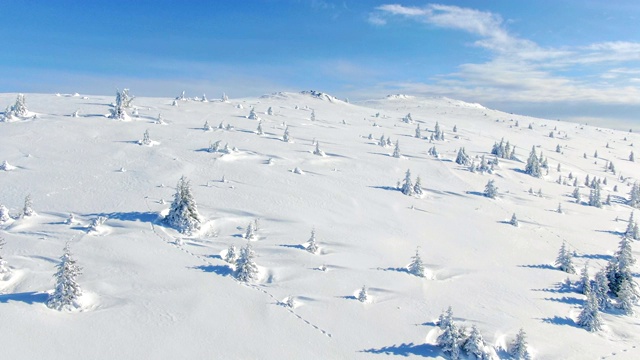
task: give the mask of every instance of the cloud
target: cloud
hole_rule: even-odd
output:
[[[415,83],[411,82],[385,83],[382,87],[410,93],[462,97],[470,101],[482,101],[490,103],[509,101],[539,103],[578,102],[608,104],[640,104],[640,89],[637,85],[636,69],[619,66],[627,63],[640,61],[640,43],[620,41],[602,42],[581,46],[543,47],[531,40],[514,35],[509,30],[504,19],[499,14],[474,9],[448,5],[430,4],[420,7],[409,7],[398,4],[379,5],[370,15],[369,19],[377,19],[375,25],[393,26],[392,20],[402,19],[441,28],[462,31],[478,38],[472,45],[487,50],[491,59],[483,63],[465,63],[458,65],[458,71],[433,77],[429,83]],[[603,67],[611,68],[602,72]]]

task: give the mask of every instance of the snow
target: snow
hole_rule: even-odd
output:
[[[341,359],[445,357],[434,342],[440,332],[434,322],[447,306],[454,308],[456,325],[469,328],[475,323],[488,345],[508,346],[522,327],[535,359],[585,358],[630,359],[640,357],[640,319],[613,312],[601,314],[605,330],[591,334],[575,323],[585,296],[559,289],[567,275],[575,282],[579,279],[552,267],[563,240],[578,255],[573,258],[577,269],[587,261],[594,274],[616,250],[627,221],[631,209],[624,202],[640,171],[627,157],[640,136],[631,133],[510,114],[451,99],[401,96],[352,104],[317,91],[209,102],[181,101],[179,107],[171,106],[172,99],[136,97],[133,103],[140,113],[126,122],[105,118],[114,96],[26,94],[27,106],[38,118],[0,123],[0,159],[15,168],[0,172],[0,203],[18,215],[29,193],[37,215],[0,223],[0,235],[6,242],[2,255],[13,272],[10,280],[0,281],[0,308],[3,318],[0,345],[4,359],[118,358],[284,358]],[[525,163],[502,158],[493,175],[472,172],[453,161],[462,146],[472,159],[489,153],[494,143],[507,138],[522,161],[534,145],[549,161],[549,175],[537,179],[524,173]],[[81,311],[70,313],[47,309],[46,300],[54,285],[53,273],[66,241],[83,270],[77,280],[84,292]],[[201,231],[187,237],[161,222],[175,192],[174,185],[182,175],[189,178],[203,223]],[[243,229],[256,218],[261,222],[253,246],[260,272],[257,282],[240,283],[233,276],[233,268],[223,260],[229,245],[244,246]],[[600,209],[576,203],[571,196],[574,187],[557,184],[559,161],[565,178],[572,171],[585,195],[584,176],[609,179],[601,190],[603,198],[611,193],[613,204]],[[424,198],[405,196],[395,188],[407,170],[421,178]],[[427,278],[412,276],[404,268],[419,245]],[[393,158],[375,142],[383,134],[402,143],[402,158]],[[251,106],[262,115],[271,106],[278,115],[262,117],[264,136],[255,135],[256,122],[245,118]],[[322,250],[316,255],[299,248],[315,227]],[[232,154],[210,153],[204,150],[217,139],[241,150]],[[234,131],[202,131],[203,122],[232,124]],[[496,200],[481,195],[488,180],[494,180],[499,190]],[[409,111],[426,139],[414,138],[415,125],[401,122]],[[428,142],[437,120],[447,140]],[[365,304],[353,299],[365,283],[370,300]],[[138,146],[137,141],[148,128],[154,146]],[[16,94],[0,94],[0,109],[15,102]],[[101,216],[107,219],[94,233],[87,230],[92,220]],[[618,174],[604,173],[605,160],[614,161]],[[520,227],[504,226],[513,213],[517,213]],[[313,156],[315,138],[327,156]],[[287,125],[295,142],[281,141]],[[158,112],[169,120],[165,126],[156,126]],[[435,144],[441,156],[437,159],[426,152]],[[528,195],[527,189],[542,189],[543,197]],[[293,308],[281,305],[290,295],[295,300]],[[640,257],[635,241],[631,245],[636,258]],[[582,156],[598,151],[599,159]],[[319,120],[308,120],[312,108]],[[64,223],[72,212],[74,224]],[[556,213],[559,202],[566,214]],[[67,116],[79,109],[79,118]],[[554,152],[559,142],[564,153]]]

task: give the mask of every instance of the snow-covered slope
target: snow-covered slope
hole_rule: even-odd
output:
[[[588,263],[592,277],[615,251],[631,210],[625,203],[632,183],[640,177],[639,165],[627,159],[640,139],[636,134],[514,115],[455,100],[396,96],[355,105],[322,93],[275,93],[267,97],[204,102],[154,98],[135,98],[128,122],[106,118],[114,96],[65,96],[26,94],[27,107],[38,116],[0,123],[0,163],[6,160],[13,168],[0,172],[0,203],[18,215],[29,193],[37,215],[0,224],[0,235],[7,243],[1,254],[13,270],[12,278],[0,282],[0,310],[4,325],[0,331],[1,358],[19,359],[112,358],[341,359],[445,356],[434,343],[440,331],[434,322],[449,305],[459,326],[476,325],[501,356],[520,328],[524,328],[536,359],[637,358],[640,354],[639,319],[612,312],[603,314],[605,330],[591,334],[575,324],[584,295],[558,290],[567,275],[552,266],[563,240],[576,252],[576,268]],[[78,280],[84,291],[82,310],[70,313],[51,310],[44,303],[55,282],[52,276],[66,241],[84,271]],[[189,178],[204,224],[202,231],[187,237],[163,225],[160,217],[167,212],[180,176]],[[229,245],[243,246],[246,226],[259,218],[258,239],[252,242],[261,278],[249,284],[237,282],[222,257]],[[516,147],[517,160],[501,160],[494,174],[473,173],[453,161],[462,146],[471,157],[486,155],[502,137]],[[611,193],[613,204],[600,209],[576,203],[571,196],[574,187],[555,182],[570,175],[577,177],[585,198],[584,176],[606,178],[602,198]],[[522,173],[532,145],[548,158],[550,173],[541,180]],[[422,180],[423,197],[407,197],[395,188],[408,169]],[[418,247],[430,278],[419,279],[403,270]],[[427,139],[437,122],[446,134],[443,142],[414,138],[417,123]],[[381,135],[399,142],[402,158],[392,158],[393,148],[376,145]],[[320,253],[310,254],[302,248],[315,227]],[[500,195],[494,200],[481,196],[485,185],[492,178]],[[238,149],[228,154],[207,152],[211,142]],[[91,221],[100,215],[109,218],[96,232],[86,231]],[[261,119],[264,136],[255,134],[259,121],[247,119],[252,106]],[[371,300],[363,304],[354,297],[365,284]],[[0,94],[0,107],[14,103],[17,94]],[[154,146],[138,145],[147,129]],[[604,171],[606,161],[613,161],[618,175]],[[293,309],[281,304],[289,295],[295,299]],[[439,160],[426,152],[434,145],[441,154]],[[315,139],[326,156],[313,155]],[[516,213],[521,227],[505,223]],[[293,141],[280,140],[287,126]],[[415,124],[401,121],[410,112]],[[70,213],[74,215],[72,224],[64,224]],[[542,197],[527,193],[541,189]],[[559,202],[566,213],[556,213]],[[214,129],[202,130],[206,121]]]

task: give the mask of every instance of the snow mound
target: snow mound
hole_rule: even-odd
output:
[[[388,100],[411,100],[415,99],[415,96],[408,95],[402,94],[389,94],[391,95],[387,95],[386,98]]]
[[[301,91],[300,94],[308,96],[325,101],[332,102],[330,103],[336,102],[340,102],[342,101],[333,96],[326,93],[321,92],[313,90],[308,90],[310,91]]]

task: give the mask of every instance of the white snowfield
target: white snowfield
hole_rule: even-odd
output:
[[[106,117],[116,96],[25,94],[29,116],[0,123],[0,161],[12,166],[0,172],[0,204],[8,208],[12,218],[0,224],[0,236],[7,242],[0,254],[12,271],[8,279],[0,281],[0,359],[314,359],[449,358],[436,344],[438,316],[451,305],[457,326],[469,329],[475,325],[498,358],[510,358],[506,350],[521,328],[526,331],[530,352],[537,359],[640,359],[640,318],[612,310],[601,314],[605,329],[592,334],[575,323],[586,296],[560,287],[567,276],[576,283],[580,275],[568,275],[553,265],[563,240],[573,252],[576,270],[588,262],[591,278],[615,253],[632,209],[626,204],[632,184],[640,178],[640,163],[629,161],[629,154],[640,146],[639,134],[514,115],[447,98],[424,98],[401,95],[353,104],[315,91],[219,101],[209,96],[208,102],[162,98],[135,98],[127,112],[131,121],[119,121]],[[54,287],[56,266],[67,241],[82,273],[77,280],[84,294],[76,311],[55,311],[45,305]],[[180,233],[164,224],[179,178],[188,178],[202,221],[202,230],[189,235]],[[230,245],[246,246],[246,227],[257,218],[259,227],[251,240],[260,279],[246,283],[235,280],[232,266],[223,260]],[[476,172],[454,162],[461,146],[478,166],[502,137],[516,147],[517,160],[500,159],[492,174]],[[537,179],[523,172],[532,145],[548,159],[548,175]],[[602,202],[610,194],[612,203],[599,208],[586,205],[589,190],[584,184],[585,175],[602,179]],[[408,170],[421,180],[423,196],[405,196],[397,187]],[[410,274],[405,270],[417,248],[425,267],[424,279]],[[19,218],[26,196],[30,194],[36,215]],[[576,204],[569,174],[577,178],[583,202]],[[489,179],[498,187],[496,200],[482,195]],[[444,141],[428,141],[437,121],[444,132]],[[0,94],[0,109],[15,103],[17,94]],[[314,227],[318,249],[314,254],[305,249]],[[247,119],[253,106],[265,135],[257,135],[258,120]],[[153,146],[138,145],[147,129]],[[368,295],[365,303],[356,299],[364,284]],[[90,231],[90,224],[101,215],[107,220]],[[605,172],[606,161],[614,162],[616,174]],[[392,146],[380,147],[380,136],[391,139]],[[397,140],[401,151],[398,158],[392,156]],[[214,142],[221,141],[218,151],[208,151]],[[519,227],[508,224],[515,212]],[[435,145],[439,159],[427,153]],[[636,241],[632,245],[636,259],[640,250]],[[423,138],[413,136],[419,123]],[[282,141],[287,125],[291,140]],[[316,143],[325,156],[315,155]],[[402,121],[410,113],[413,124]],[[556,183],[560,175],[569,185]],[[633,266],[636,282],[640,266]]]

